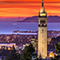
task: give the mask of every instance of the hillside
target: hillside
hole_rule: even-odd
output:
[[[7,21],[16,21],[20,20],[20,21],[26,18],[24,17],[0,17],[0,21],[4,21],[2,22]]]
[[[60,17],[58,16],[48,16],[47,18],[47,22],[60,22]],[[38,16],[34,16],[32,17],[28,17],[22,21],[19,22],[38,22]]]

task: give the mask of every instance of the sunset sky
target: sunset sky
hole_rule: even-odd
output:
[[[23,17],[27,17],[34,16],[38,16],[38,14],[40,10],[42,2],[42,0],[0,0],[0,16],[3,17],[20,17],[18,16]],[[60,0],[44,0],[45,11],[46,11],[48,16],[51,15],[53,16],[56,15],[60,16]]]

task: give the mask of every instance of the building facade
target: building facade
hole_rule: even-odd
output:
[[[34,37],[31,39],[31,43],[35,49],[35,52],[38,48],[38,42],[37,37]]]
[[[15,47],[16,47],[16,43],[0,43],[0,49],[11,50],[12,50],[13,44],[14,46]]]
[[[41,9],[39,13],[38,22],[38,58],[39,58],[40,54],[43,59],[47,58],[47,13],[45,12],[44,5],[44,1],[42,0],[42,5]]]

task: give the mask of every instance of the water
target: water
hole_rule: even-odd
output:
[[[20,22],[0,22],[0,34],[12,34],[13,32],[14,31],[18,31],[16,30],[23,31],[37,31],[38,29],[38,23],[32,23]],[[59,31],[60,29],[60,23],[47,23],[47,30],[54,30]]]

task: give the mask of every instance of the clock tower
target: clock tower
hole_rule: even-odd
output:
[[[41,54],[42,59],[48,58],[47,57],[47,13],[45,12],[44,5],[44,1],[42,0],[42,5],[41,9],[39,13],[38,22],[38,59]]]

